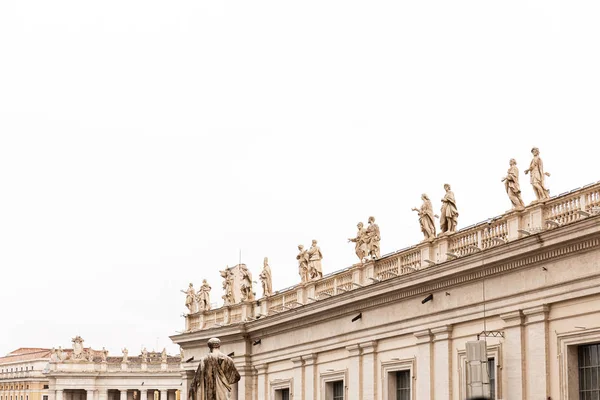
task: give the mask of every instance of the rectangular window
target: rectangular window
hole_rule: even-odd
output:
[[[43,385],[43,389],[49,389],[49,385]]]
[[[283,388],[285,389],[280,389],[275,391],[275,399],[278,400],[290,400],[290,389],[288,388]]]
[[[395,373],[396,377],[396,400],[411,400],[410,391],[410,386],[411,382],[410,377],[410,370],[404,370],[402,371],[398,371]]]
[[[48,400],[48,395],[43,395],[43,400]]]
[[[600,343],[596,344],[578,346],[579,386],[579,397],[583,400],[600,398]]]
[[[496,374],[495,359],[493,358],[488,358],[488,369],[490,388],[490,399],[492,400],[496,400]]]
[[[343,381],[337,381],[333,382],[333,400],[344,400],[344,385]]]

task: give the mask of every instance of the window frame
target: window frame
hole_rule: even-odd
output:
[[[600,342],[600,328],[587,329],[557,333],[557,345],[559,352],[558,356],[559,362],[559,384],[561,392],[561,399],[579,399],[579,380],[578,357],[578,347],[582,345],[592,344]]]
[[[288,389],[291,397],[293,398],[293,377],[288,379],[276,379],[269,382],[270,389],[270,393],[269,398],[273,400],[281,400],[276,391],[280,391],[284,389]]]
[[[381,363],[382,368],[383,400],[395,400],[396,388],[396,372],[403,371],[409,371],[410,381],[410,397],[412,400],[416,400],[415,385],[416,358],[404,359],[395,358]],[[393,376],[392,380],[389,376]]]
[[[342,381],[344,390],[344,400],[348,400],[348,376],[347,369],[342,370],[326,371],[320,373],[321,393],[321,399],[328,400],[333,400],[333,383],[338,381]],[[331,393],[331,396],[328,395]]]

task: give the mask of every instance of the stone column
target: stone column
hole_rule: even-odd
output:
[[[435,377],[434,386],[434,399],[450,399],[452,394],[451,375],[452,368],[451,343],[451,339],[452,325],[447,325],[430,330],[433,335],[433,376]]]
[[[500,315],[500,318],[504,320],[503,367],[503,371],[502,394],[505,399],[524,399],[524,379],[523,381],[524,369],[523,340],[522,317],[521,311],[516,311]]]
[[[123,389],[121,390],[120,391],[120,400],[127,400],[127,389]]]
[[[56,390],[56,397],[55,395],[56,400],[63,400],[63,390]]]
[[[317,385],[315,384],[316,378],[316,368],[317,354],[310,354],[302,357],[302,361],[303,360],[305,364],[304,377],[305,377],[304,382],[305,383],[304,390],[304,400],[308,400],[317,399]]]
[[[413,333],[417,340],[417,346],[416,381],[416,398],[420,400],[428,400],[432,399],[432,392],[431,388],[433,383],[432,368],[431,334],[429,329],[427,329]],[[439,399],[443,400],[447,399]]]
[[[252,367],[247,365],[237,367],[238,371],[240,374],[240,379],[237,385],[237,400],[253,400],[253,395],[255,391],[253,390],[254,380],[254,371]],[[182,397],[182,400],[187,400],[187,397],[185,398]],[[235,399],[232,395],[232,400],[236,400]]]
[[[168,400],[168,390],[166,389],[162,389],[160,392],[160,400]]]
[[[292,398],[295,400],[301,400],[305,398],[303,395],[303,362],[301,357],[295,357],[291,359],[294,366],[293,373],[293,379]]]
[[[345,347],[349,354],[347,361],[348,375],[348,380],[347,384],[348,390],[348,396],[349,400],[356,400],[360,399],[360,394],[362,393],[360,385],[360,378],[361,374],[360,369],[360,358],[361,350],[359,345],[353,345]]]
[[[147,389],[138,389],[140,393],[140,400],[147,400]]]
[[[269,394],[268,395],[267,385],[268,381],[267,380],[267,374],[268,364],[260,364],[256,366],[258,380],[256,394],[257,392],[257,396],[256,400],[260,400],[267,399]]]
[[[548,349],[549,345],[548,328],[548,317],[549,309],[548,304],[523,310],[525,317],[525,332],[526,338],[525,355],[526,399],[547,398],[550,393],[550,382],[548,378],[549,368],[549,364]]]
[[[361,343],[360,347],[362,351],[362,387],[360,392],[362,395],[361,400],[375,400],[377,393],[377,382],[376,353],[377,341],[370,341],[365,343]]]
[[[108,400],[108,390],[105,388],[101,388],[103,389],[99,389],[99,394],[98,399],[101,400]],[[142,399],[140,400],[144,400],[146,399]]]
[[[195,372],[193,371],[183,370],[181,373],[182,377],[181,394],[180,396],[182,400],[188,400],[188,389],[190,386],[194,376]]]
[[[95,390],[91,389],[86,389],[86,400],[95,400],[94,398],[94,394]]]

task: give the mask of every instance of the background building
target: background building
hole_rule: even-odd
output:
[[[48,363],[50,358],[51,350],[42,348],[20,348],[0,358],[0,400],[48,400],[48,379],[44,376],[42,372]]]
[[[233,399],[255,400],[272,399],[318,400],[465,399],[471,382],[467,367],[467,342],[485,340],[491,394],[493,399],[594,399],[600,396],[600,196],[600,182],[488,220],[366,263],[360,263],[318,280],[303,283],[269,297],[187,315],[185,333],[172,336],[173,341],[183,347],[186,357],[183,391],[187,389],[199,359],[207,352],[206,341],[213,336],[221,338],[223,352],[232,356],[242,377],[234,389]]]

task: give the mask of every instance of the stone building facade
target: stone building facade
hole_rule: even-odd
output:
[[[42,373],[50,358],[51,350],[42,348],[20,348],[0,358],[0,400],[48,400],[48,378]]]
[[[467,343],[482,340],[487,351],[490,396],[495,399],[597,399],[600,394],[600,186],[600,182],[525,207],[377,259],[354,265],[322,279],[303,283],[269,297],[187,315],[185,331],[170,338],[181,346],[190,362],[184,363],[182,395],[185,399],[198,359],[206,353],[207,339],[220,337],[223,352],[232,356],[242,377],[233,390],[232,398],[247,400],[390,400],[394,399],[427,400],[466,399],[473,380],[467,365]]]

